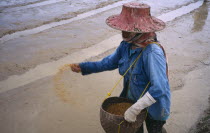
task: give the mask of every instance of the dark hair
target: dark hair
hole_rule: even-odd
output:
[[[154,40],[156,42],[158,42],[157,37],[157,35],[155,35]]]

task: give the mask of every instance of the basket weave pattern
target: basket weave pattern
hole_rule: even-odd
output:
[[[118,133],[119,123],[120,125],[120,133],[135,133],[142,124],[146,117],[147,110],[144,110],[137,116],[137,121],[133,123],[126,122],[123,116],[116,115],[109,113],[106,111],[109,106],[116,103],[128,102],[129,103],[134,103],[134,102],[128,99],[119,97],[111,97],[109,98],[108,98],[103,102],[101,107],[100,110],[100,118],[101,124],[106,133]],[[121,124],[120,124],[123,120],[124,122]]]

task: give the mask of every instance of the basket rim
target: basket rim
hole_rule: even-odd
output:
[[[110,97],[106,99],[102,102],[101,107],[100,105],[101,110],[111,115],[119,118],[123,118],[124,120],[124,116],[113,114],[108,112],[103,108],[103,104],[108,100],[115,98],[128,100],[132,102],[134,105],[135,102],[127,98],[114,96],[112,97]]]
[[[115,116],[119,118],[123,118],[124,120],[124,116],[113,114],[106,111],[103,107],[104,102],[106,101],[114,98],[125,99],[132,102],[134,105],[135,102],[127,98],[114,96],[115,97],[110,97],[106,99],[102,102],[101,107],[100,105],[101,110],[111,115]],[[147,109],[145,109],[141,111],[140,114],[144,113],[146,110]]]
[[[124,118],[124,116],[113,114],[108,112],[101,107],[103,106],[99,107],[101,108],[101,110],[109,114],[120,118]],[[146,109],[144,109],[137,115],[139,115],[146,112]]]

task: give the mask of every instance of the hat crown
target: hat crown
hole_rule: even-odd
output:
[[[150,6],[146,4],[136,3],[127,3],[123,5],[122,11],[120,15],[120,16],[125,17],[129,18],[128,19],[128,20],[132,20],[133,17],[144,17],[151,16],[150,11]]]
[[[132,2],[128,3],[125,3],[123,6],[134,8],[149,8],[150,6],[146,4],[142,3]]]

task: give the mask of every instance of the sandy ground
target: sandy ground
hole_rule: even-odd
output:
[[[99,133],[104,132],[100,125],[99,116],[99,109],[102,102],[107,91],[110,90],[120,77],[117,70],[84,76],[72,72],[67,70],[64,74],[49,76],[14,89],[0,93],[0,132],[5,133],[44,133],[48,132],[55,133],[59,132],[64,133],[80,133],[84,132]],[[166,125],[165,126],[169,133],[187,133],[196,122],[208,106],[208,98],[210,95],[210,84],[209,80],[210,70],[210,49],[209,45],[210,22],[209,24],[210,18],[208,14],[210,5],[207,3],[197,10],[189,14],[183,16],[167,24],[167,28],[158,33],[159,40],[161,41],[167,52],[169,64],[170,82],[172,94],[172,101],[171,116]],[[112,49],[98,56],[91,58],[87,60],[98,60],[115,50]],[[113,96],[118,96],[123,85],[119,85],[117,89],[114,91]],[[119,33],[108,28],[109,35],[114,35]],[[44,37],[44,33],[34,35],[35,38]],[[99,39],[106,39],[106,35],[98,34],[102,37]],[[9,59],[9,48],[6,53]],[[106,12],[103,14],[98,14],[101,15],[110,15]],[[56,87],[58,85],[62,86],[60,89]],[[58,41],[59,39],[59,33],[54,35],[58,35]],[[107,43],[112,43],[111,41],[107,41]],[[14,57],[10,58],[15,61]],[[27,37],[23,38],[27,41]],[[52,33],[53,35],[53,29],[51,29]],[[26,59],[29,57],[22,57]],[[75,23],[76,26],[79,22]],[[7,60],[5,55],[4,59]]]

